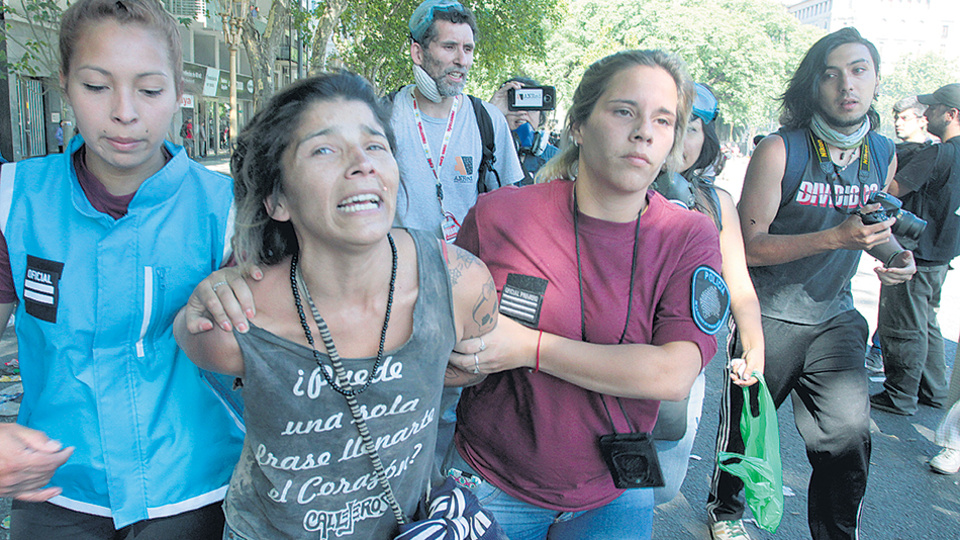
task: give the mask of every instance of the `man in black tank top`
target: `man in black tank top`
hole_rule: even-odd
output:
[[[895,166],[892,141],[870,132],[880,124],[872,105],[877,94],[879,56],[875,46],[849,27],[821,38],[807,53],[782,96],[784,129],[760,142],[747,169],[739,208],[748,264],[761,305],[766,357],[764,377],[777,407],[792,393],[796,425],[803,438],[813,470],[809,492],[808,520],[813,540],[856,539],[869,465],[870,445],[867,379],[863,363],[868,330],[864,318],[854,309],[850,285],[862,251],[867,251],[884,263],[875,270],[883,283],[891,284],[909,280],[915,270],[912,253],[901,248],[890,232],[894,219],[866,226],[856,212],[892,177]],[[717,469],[714,474],[707,506],[713,539],[750,539],[741,521],[743,510],[742,481]],[[722,400],[717,450],[742,453],[744,444],[739,429],[743,393],[738,387],[726,386]]]

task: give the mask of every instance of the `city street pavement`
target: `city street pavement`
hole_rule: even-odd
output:
[[[897,540],[960,539],[960,475],[944,476],[931,472],[925,462],[940,449],[933,444],[933,433],[944,411],[921,407],[917,415],[906,418],[875,410],[871,415],[873,448],[867,494],[863,508],[860,540]],[[715,360],[707,368],[707,389],[701,422],[692,454],[688,473],[680,494],[673,501],[658,508],[655,517],[653,538],[660,539],[709,540],[704,507],[712,471],[723,363]],[[795,539],[810,538],[806,519],[807,485],[811,471],[802,442],[793,423],[792,406],[788,398],[779,411],[784,493],[784,512],[781,524],[776,534],[760,531],[753,523],[747,526],[755,539]],[[952,365],[956,342],[947,342],[949,360]],[[880,391],[882,378],[871,383],[871,393]]]
[[[229,175],[230,173],[230,167],[228,158],[224,155],[220,156],[214,156],[202,158],[198,161],[209,169]]]
[[[873,411],[873,448],[868,490],[863,509],[861,540],[918,540],[935,539],[960,540],[960,475],[944,476],[930,472],[926,461],[939,450],[933,443],[933,434],[944,411],[922,407],[914,417],[901,417],[878,411]],[[672,501],[657,509],[654,524],[654,539],[709,540],[704,508],[713,461],[723,363],[715,360],[707,368],[707,390],[700,427],[691,458],[689,471],[680,494]],[[776,534],[760,531],[751,523],[748,528],[756,540],[810,538],[806,521],[807,488],[810,472],[802,442],[793,423],[792,408],[788,399],[779,412],[784,491],[784,516]],[[946,339],[948,363],[952,365],[957,345],[954,340],[960,335],[960,278],[951,271],[944,286],[940,323]],[[879,283],[872,269],[877,263],[865,255],[853,283],[856,305],[870,323],[871,333],[875,326]],[[738,198],[746,158],[731,160],[718,183]],[[0,373],[4,363],[16,357],[16,341],[11,328],[0,342]],[[209,168],[228,174],[229,168],[225,158],[201,160]],[[9,498],[0,500],[0,518],[9,512]],[[871,381],[871,393],[881,390],[882,378],[874,377]],[[0,530],[0,540],[8,539],[7,530]],[[1,390],[11,383],[0,383]],[[0,417],[11,422],[14,417]]]

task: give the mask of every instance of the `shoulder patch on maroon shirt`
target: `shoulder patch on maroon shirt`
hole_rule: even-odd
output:
[[[692,280],[691,301],[691,308],[694,321],[700,330],[710,335],[716,334],[726,320],[730,309],[730,297],[728,288],[721,275],[709,266],[701,265],[694,271]]]

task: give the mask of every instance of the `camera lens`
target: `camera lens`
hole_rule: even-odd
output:
[[[895,235],[913,240],[917,240],[925,229],[927,225],[926,221],[907,211],[901,211],[897,216],[897,220],[894,224],[891,230]]]

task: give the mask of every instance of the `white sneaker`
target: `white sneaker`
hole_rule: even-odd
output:
[[[936,455],[930,459],[929,464],[933,471],[943,474],[951,475],[960,471],[960,450],[951,448],[944,448]]]
[[[711,536],[713,540],[752,540],[744,527],[742,520],[731,520],[729,521],[721,521],[713,522],[710,526]]]

